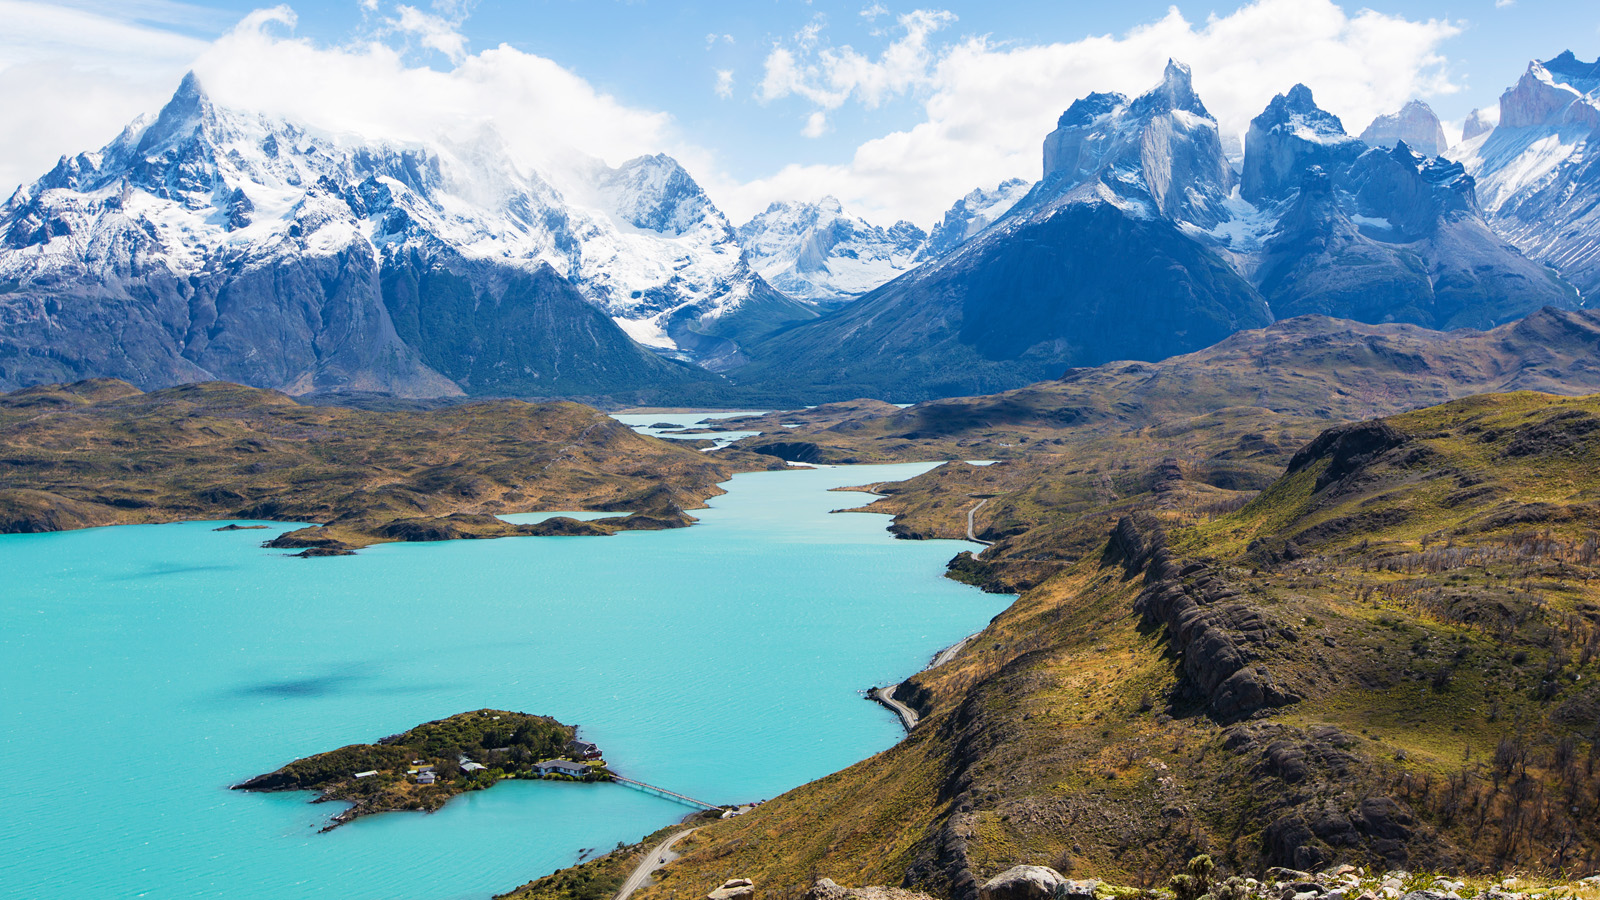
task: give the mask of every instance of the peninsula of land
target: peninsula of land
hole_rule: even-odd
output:
[[[487,788],[505,778],[554,778],[574,780],[599,780],[609,776],[595,746],[576,739],[576,728],[547,717],[503,710],[481,709],[422,724],[408,731],[367,744],[355,744],[293,761],[279,769],[233,786],[235,790],[269,792],[306,790],[320,792],[315,802],[342,801],[352,805],[331,819],[324,832],[366,815],[399,810],[435,811],[460,793]]]
[[[107,525],[238,519],[318,523],[277,537],[268,546],[300,550],[306,555],[339,555],[375,543],[534,535],[606,535],[620,530],[682,527],[695,521],[684,510],[699,508],[736,472],[783,468],[775,457],[727,450],[710,453],[638,434],[595,409],[569,402],[488,401],[428,410],[372,410],[302,405],[282,393],[219,382],[193,384],[147,393],[117,380],[99,379],[65,385],[44,385],[0,396],[0,534],[56,531]],[[499,515],[552,509],[627,510],[594,522],[559,517],[529,526],[507,523]]]

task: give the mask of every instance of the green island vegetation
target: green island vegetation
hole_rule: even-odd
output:
[[[340,555],[374,543],[536,535],[607,535],[619,530],[682,527],[694,521],[684,510],[698,508],[735,472],[782,467],[774,457],[731,451],[711,453],[638,434],[594,409],[570,402],[483,401],[433,409],[364,410],[300,404],[282,393],[217,382],[191,384],[146,394],[121,381],[100,379],[67,385],[46,385],[0,395],[0,533],[43,532],[116,524],[232,519],[319,523],[278,536],[268,546],[299,550],[305,555]],[[617,510],[617,516],[588,522],[562,517],[531,525],[511,525],[497,515],[551,509]]]
[[[1214,349],[1164,362],[1111,364],[1004,394],[935,401],[901,409],[864,401],[708,423],[710,429],[763,431],[735,446],[811,462],[953,460],[908,482],[860,486],[881,496],[861,509],[891,513],[902,537],[966,537],[968,524],[992,546],[951,560],[950,577],[1021,596],[948,663],[905,679],[894,694],[923,717],[904,741],[876,756],[694,833],[635,900],[698,900],[729,878],[751,878],[763,896],[843,900],[837,885],[898,885],[939,897],[975,900],[986,883],[1022,863],[1095,880],[1094,897],[1186,897],[1168,881],[1202,854],[1216,867],[1199,896],[1277,898],[1318,892],[1381,900],[1469,897],[1596,897],[1600,860],[1600,397],[1561,397],[1600,389],[1591,359],[1600,327],[1592,314],[1545,311],[1501,330],[1444,334],[1305,318],[1234,336]]]
[[[587,771],[584,775],[541,774],[536,765],[546,761],[583,756],[574,750],[575,728],[544,716],[501,710],[481,709],[426,723],[370,744],[355,744],[303,758],[234,786],[236,790],[268,792],[287,791],[318,791],[316,802],[338,801],[352,804],[349,809],[333,817],[324,832],[365,815],[400,810],[435,811],[460,793],[488,788],[504,778],[546,778],[570,780],[604,780],[610,776],[601,761],[580,761]]]

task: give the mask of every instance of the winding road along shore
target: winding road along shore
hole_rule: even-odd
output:
[[[650,875],[668,862],[666,857],[675,843],[692,833],[698,828],[689,828],[673,834],[652,849],[646,857],[629,876],[612,900],[626,900],[649,879]]]
[[[899,717],[905,730],[909,733],[920,721],[920,715],[912,708],[894,698],[893,694],[899,685],[895,684],[884,687],[874,688],[868,692],[868,697],[887,707]]]
[[[967,534],[968,540],[986,546],[992,546],[993,542],[980,539],[976,536],[974,528],[974,518],[976,513],[988,503],[990,502],[990,498],[985,498],[976,503],[969,511],[967,515]],[[980,555],[984,551],[979,551],[975,556]]]

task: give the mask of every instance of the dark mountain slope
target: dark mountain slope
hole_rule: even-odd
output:
[[[1161,358],[1214,342],[1241,328],[1265,324],[1266,314],[1254,291],[1214,254],[1186,239],[1169,221],[1130,217],[1109,203],[1070,203],[957,253],[949,263],[910,273],[827,318],[779,333],[758,346],[759,362],[733,374],[735,382],[826,401],[873,394],[904,402],[934,397],[987,392],[1052,376],[1071,366],[1096,364],[1114,358]],[[1126,267],[1106,265],[1108,256],[1125,260]]]
[[[1212,250],[1188,237],[1184,227],[1217,221],[1233,177],[1221,153],[1215,122],[1193,94],[1187,69],[1171,63],[1160,86],[1131,102],[1119,95],[1095,95],[1072,105],[1046,144],[1046,179],[1000,221],[952,255],[907,274],[832,315],[778,333],[756,347],[756,363],[736,373],[736,381],[774,392],[787,388],[821,400],[873,395],[903,400],[994,390],[1052,376],[1067,367],[1123,358],[1154,359],[1205,346],[1234,331],[1266,324],[1269,315],[1254,289]]]
[[[1240,180],[1224,158],[1217,129],[1181,66],[1170,63],[1161,85],[1137,99],[1095,93],[1072,104],[1044,144],[1044,179],[1002,219],[958,251],[871,292],[853,307],[778,333],[754,348],[755,363],[735,373],[735,381],[773,394],[826,400],[865,396],[909,400],[987,391],[1055,375],[1055,370],[1122,359],[1155,360],[1200,349],[1235,331],[1306,313],[1375,323],[1408,322],[1431,328],[1492,328],[1546,306],[1574,308],[1578,293],[1546,266],[1529,260],[1488,228],[1476,205],[1474,181],[1457,162],[1419,157],[1403,144],[1375,149],[1344,133],[1338,118],[1320,109],[1302,84],[1275,98],[1250,127]]]
[[[1252,123],[1246,145],[1243,195],[1268,213],[1274,225],[1261,250],[1254,280],[1279,318],[1313,313],[1370,322],[1409,322],[1431,328],[1491,328],[1548,305],[1577,306],[1577,292],[1547,267],[1528,259],[1489,228],[1477,206],[1474,180],[1459,163],[1419,156],[1401,141],[1391,149],[1371,148],[1345,134],[1339,120],[1316,106],[1310,91],[1299,84],[1286,95],[1279,95]]]
[[[606,315],[586,301],[571,284],[546,265],[532,272],[457,259],[447,266],[413,257],[390,260],[383,271],[382,298],[400,336],[410,346],[419,348],[426,364],[475,395],[534,397],[604,396],[624,402],[639,402],[664,395],[691,395],[697,386],[709,395],[715,379],[703,370],[659,357],[634,343]]]

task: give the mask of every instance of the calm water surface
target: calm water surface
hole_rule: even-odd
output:
[[[306,804],[309,794],[242,794],[225,787],[299,757],[400,731],[423,721],[485,706],[543,713],[580,726],[622,773],[715,803],[764,799],[887,748],[901,736],[894,717],[858,693],[920,669],[933,652],[978,629],[1009,601],[940,578],[943,565],[964,543],[894,541],[882,516],[827,514],[863,499],[827,488],[906,478],[929,465],[838,468],[738,475],[693,528],[598,538],[533,538],[380,546],[346,558],[299,560],[258,545],[283,529],[214,533],[215,522],[0,536],[0,896],[38,898],[483,898],[675,821],[686,808],[620,786],[511,782],[454,800],[438,814],[388,813],[317,835],[337,806]]]
[[[708,439],[720,448],[743,438],[758,435],[760,431],[735,431],[705,434],[685,435],[671,433],[674,429],[699,428],[706,420],[723,419],[754,415],[764,415],[765,411],[732,411],[669,413],[614,414],[613,418],[628,425],[640,433],[664,439],[683,440]],[[670,428],[656,428],[652,426],[670,423]]]

